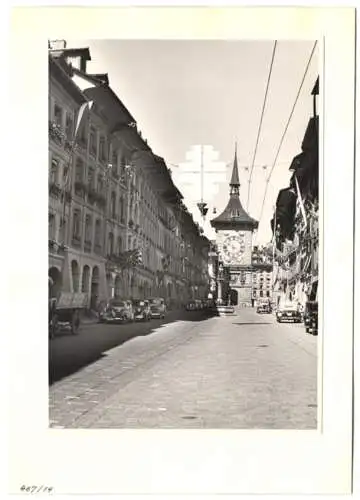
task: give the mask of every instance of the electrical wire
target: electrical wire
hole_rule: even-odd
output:
[[[250,173],[248,184],[247,203],[247,208],[248,210],[250,195],[251,181],[254,168],[255,160],[257,152],[259,141],[264,115],[269,87],[273,66],[274,60],[277,44],[277,40],[275,40],[272,55],[269,72],[267,82],[265,94],[262,108],[260,120],[257,135],[256,143],[253,156]]]
[[[261,210],[259,220],[260,224],[263,214],[264,206],[270,180],[275,167],[276,166],[278,157],[286,134],[290,123],[294,113],[295,108],[297,103],[304,83],[314,52],[317,45],[317,40],[315,42],[308,60],[303,77],[298,90],[290,115],[281,138],[279,146],[269,175],[266,181],[265,191],[263,197]]]

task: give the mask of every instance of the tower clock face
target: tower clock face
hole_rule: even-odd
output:
[[[244,233],[240,233],[236,234],[232,234],[226,237],[223,242],[223,256],[224,262],[228,263],[236,261],[237,262],[241,262],[242,259],[245,252],[245,237]]]

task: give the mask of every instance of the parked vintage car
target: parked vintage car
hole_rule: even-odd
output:
[[[301,323],[302,321],[302,316],[297,306],[297,304],[290,302],[279,306],[276,313],[276,318],[279,323],[282,322],[288,322]]]
[[[158,305],[154,304],[153,303],[150,307],[151,318],[157,318],[164,319],[165,317],[165,313],[163,309]]]
[[[194,300],[191,300],[186,303],[185,308],[188,311],[195,311],[196,309],[196,304]]]
[[[308,301],[305,305],[304,318],[304,322],[306,333],[312,333],[313,335],[317,335],[318,331],[318,302],[314,301]]]
[[[197,310],[202,310],[203,308],[203,304],[202,300],[198,299],[195,299],[196,309]]]
[[[152,298],[148,299],[150,306],[151,313],[151,317],[156,318],[165,318],[165,315],[167,311],[166,302],[165,304],[165,299],[160,297],[161,298]]]
[[[271,314],[272,310],[271,305],[267,302],[261,302],[257,307],[256,312],[260,314]]]
[[[132,303],[130,300],[123,300],[115,298],[110,300],[102,313],[100,313],[100,321],[106,323],[119,323],[130,322],[134,321],[134,313]]]
[[[132,302],[134,313],[134,317],[135,321],[149,321],[151,318],[151,314],[150,305],[148,300],[133,300]]]

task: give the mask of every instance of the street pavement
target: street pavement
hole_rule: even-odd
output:
[[[214,316],[205,311],[191,312],[171,312],[166,320],[153,320],[149,323],[125,325],[85,325],[78,336],[65,335],[52,340],[49,345],[50,373],[49,406],[50,427],[71,428],[162,428],[275,429],[315,429],[317,424],[317,337],[306,334],[303,324],[277,324],[274,315],[259,315],[252,309],[245,308],[228,317]]]

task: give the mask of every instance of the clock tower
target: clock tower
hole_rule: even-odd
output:
[[[237,150],[235,146],[235,154],[232,174],[230,182],[230,197],[227,205],[224,211],[217,217],[210,221],[216,232],[216,240],[219,251],[220,263],[228,272],[231,297],[236,304],[244,303],[251,306],[252,292],[252,239],[254,230],[258,227],[258,222],[249,216],[243,208],[240,200],[239,191],[240,186],[237,159]],[[221,297],[222,291],[222,282],[218,281],[218,288]]]

